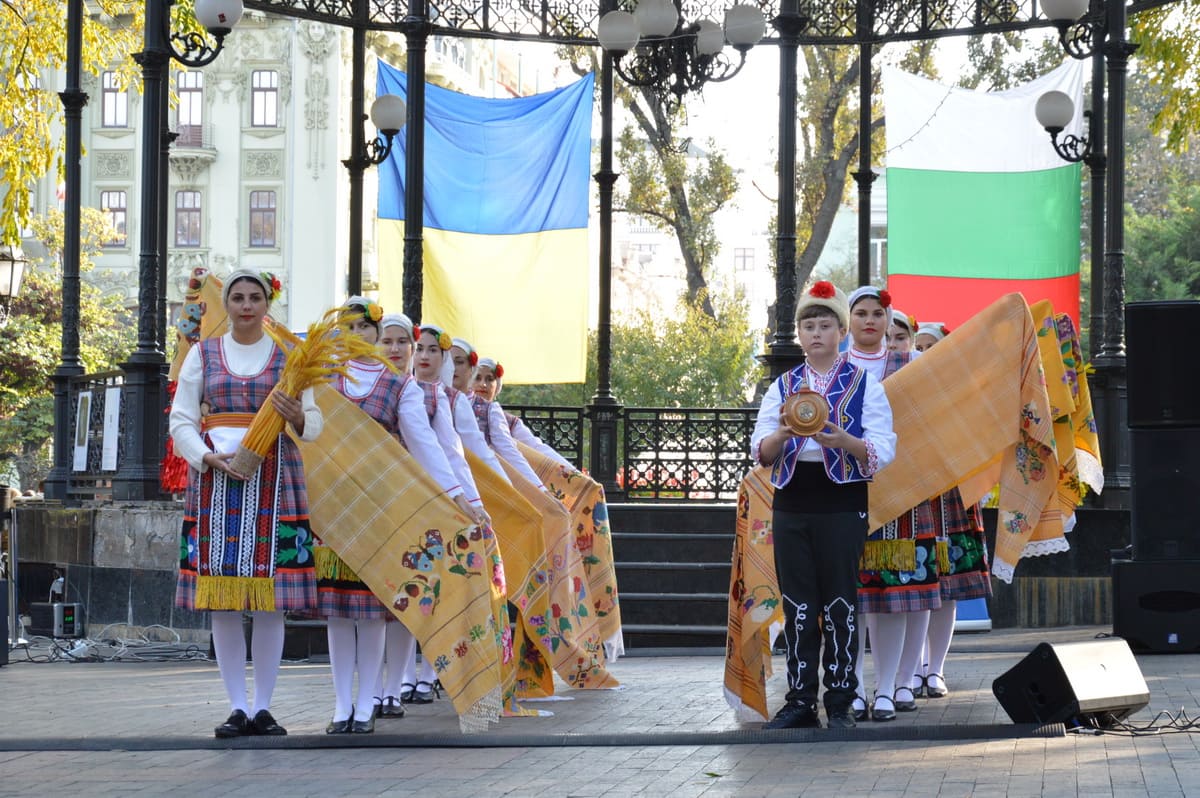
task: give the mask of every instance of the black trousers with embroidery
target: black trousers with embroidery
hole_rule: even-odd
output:
[[[775,563],[785,618],[784,635],[787,652],[788,702],[815,707],[822,674],[825,688],[824,704],[828,712],[845,711],[853,701],[857,686],[855,663],[859,655],[857,630],[858,618],[856,609],[859,562],[868,530],[866,516],[857,512],[809,513],[790,512],[776,509],[773,513],[773,534]]]

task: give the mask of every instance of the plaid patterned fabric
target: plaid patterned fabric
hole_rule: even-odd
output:
[[[938,537],[939,546],[946,546],[949,570],[940,577],[941,595],[943,600],[962,600],[986,597],[992,594],[987,556],[986,542],[978,504],[968,508],[964,507],[959,491],[955,487],[932,502],[935,520],[939,528]]]
[[[470,395],[471,406],[480,429],[488,445],[492,445],[489,414],[490,404],[486,399],[476,394]]]
[[[460,513],[436,483],[381,426],[330,387],[322,386],[314,392],[325,419],[324,431],[317,441],[301,443],[313,510],[313,522],[333,550],[416,637],[453,704],[465,731],[481,731],[499,718],[502,698],[502,630],[496,627],[493,587],[496,576],[488,539]]]

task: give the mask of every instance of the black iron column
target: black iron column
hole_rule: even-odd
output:
[[[862,2],[858,4],[856,28],[859,40],[859,65],[860,69],[859,92],[859,169],[852,175],[858,186],[858,282],[859,286],[872,284],[871,263],[871,188],[877,176],[872,169],[871,138],[872,61],[873,47],[870,40],[873,27],[873,3]]]
[[[1104,331],[1104,278],[1106,170],[1105,130],[1105,69],[1103,53],[1098,47],[1092,58],[1092,118],[1088,133],[1091,146],[1091,155],[1085,160],[1090,170],[1090,200],[1091,204],[1090,237],[1089,346],[1089,356],[1093,361],[1102,350]]]
[[[64,170],[65,175],[61,350],[61,361],[51,378],[54,396],[54,428],[53,465],[43,487],[46,499],[65,500],[67,493],[72,457],[72,435],[69,427],[70,409],[69,380],[85,371],[79,358],[81,184],[81,116],[89,97],[80,87],[82,52],[83,0],[69,0],[67,8],[67,43],[65,89],[59,94],[64,110],[65,138]]]
[[[776,292],[774,333],[767,352],[759,358],[766,368],[768,379],[772,379],[802,361],[803,354],[796,340],[794,318],[798,285],[795,272],[796,259],[795,184],[796,162],[797,63],[800,33],[808,21],[800,12],[798,0],[783,0],[780,13],[772,22],[780,36],[778,194],[776,248]]]
[[[403,312],[415,321],[420,321],[423,295],[423,173],[425,118],[425,58],[427,41],[431,28],[424,0],[411,0],[410,13],[403,25],[407,46],[406,146],[405,155],[405,223],[403,263]]]
[[[113,498],[119,500],[143,500],[159,496],[158,469],[162,451],[161,422],[163,403],[162,381],[166,367],[164,353],[158,346],[158,315],[159,235],[158,224],[160,176],[160,149],[165,106],[160,102],[170,57],[165,36],[170,4],[161,0],[149,0],[145,5],[144,51],[133,56],[142,67],[143,95],[141,180],[138,312],[138,338],[136,350],[121,367],[125,373],[122,413],[124,417],[124,452],[113,485]]]
[[[173,206],[169,192],[169,165],[170,147],[177,137],[177,133],[171,130],[165,112],[162,119],[159,142],[158,179],[158,194],[159,198],[157,215],[158,241],[157,247],[159,268],[158,272],[157,341],[159,350],[163,352],[165,357],[167,352],[168,280],[169,211]],[[169,63],[168,68],[164,73],[165,78],[160,87],[159,101],[163,109],[169,108],[170,88]],[[164,436],[166,432],[166,419],[163,418]]]
[[[362,289],[363,205],[363,183],[365,170],[368,165],[359,155],[365,148],[364,122],[366,118],[364,94],[365,68],[365,46],[366,28],[357,24],[352,31],[352,80],[351,91],[350,132],[352,157],[342,161],[349,174],[349,232],[348,265],[346,290],[348,295],[361,295]],[[360,5],[364,13],[367,7],[365,3]]]
[[[623,493],[616,480],[619,401],[611,394],[611,292],[612,270],[612,210],[614,186],[617,176],[613,169],[613,129],[614,75],[612,55],[605,50],[601,57],[601,116],[600,169],[594,176],[598,186],[600,231],[597,348],[597,389],[587,410],[591,425],[590,468],[592,477],[602,485],[608,495],[615,496]],[[609,0],[602,7],[601,14],[611,10],[615,5]]]
[[[1129,57],[1137,48],[1126,39],[1126,0],[1107,0],[1103,50],[1107,65],[1108,112],[1107,125],[1107,167],[1105,201],[1104,306],[1103,347],[1094,361],[1101,408],[1099,417],[1103,424],[1099,431],[1105,472],[1104,505],[1110,507],[1128,507],[1131,482],[1131,460],[1127,419],[1126,376],[1124,338],[1124,176],[1125,150],[1126,78]]]

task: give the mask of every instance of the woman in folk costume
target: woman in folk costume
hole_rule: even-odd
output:
[[[454,429],[459,435],[465,448],[479,458],[502,478],[511,484],[495,452],[488,444],[478,424],[470,395],[479,357],[473,346],[463,338],[452,338],[452,345],[448,355],[453,368],[451,381],[443,385],[450,405]]]
[[[949,333],[948,327],[938,322],[932,323],[922,323],[918,328],[914,337],[914,349],[918,352],[922,352],[931,347],[936,343],[944,339]]]
[[[446,491],[466,517],[478,522],[486,520],[481,507],[468,501],[467,492],[451,464],[432,425],[429,397],[416,380],[408,376],[399,395],[399,440],[423,469]],[[402,704],[414,697],[418,686],[413,666],[417,643],[410,631],[399,622],[386,624],[385,637],[386,667],[381,669],[376,684],[375,696],[379,699],[379,714],[383,717],[401,717],[405,714]],[[384,314],[381,319],[380,351],[397,370],[408,375],[414,349],[414,341],[420,334],[405,314]],[[429,666],[418,703],[431,703],[436,677]]]
[[[860,569],[858,601],[870,639],[877,687],[869,714],[874,721],[894,720],[897,712],[917,709],[909,675],[920,661],[929,622],[929,611],[941,607],[932,510],[926,501],[868,535]],[[913,359],[912,353],[888,352],[883,339],[892,317],[888,292],[864,285],[849,295],[851,341],[847,358],[882,381]],[[868,713],[865,690],[854,700],[855,715],[864,719]]]
[[[222,298],[230,329],[223,336],[204,339],[189,351],[181,368],[168,426],[176,450],[191,466],[186,500],[176,605],[193,610],[210,610],[214,650],[233,712],[215,731],[217,737],[287,734],[268,710],[280,666],[284,637],[284,611],[312,612],[318,605],[303,467],[298,449],[286,433],[279,434],[275,447],[253,474],[235,473],[230,463],[256,412],[268,402],[303,440],[314,440],[322,429],[322,416],[309,389],[294,398],[273,390],[283,371],[285,356],[263,329],[263,321],[281,286],[273,274],[238,268],[224,283]],[[247,701],[243,615],[248,610],[254,620],[251,646],[255,684],[253,704]]]
[[[931,610],[924,658],[912,676],[913,693],[918,697],[943,698],[949,693],[943,674],[955,627],[957,603],[961,600],[989,597],[992,592],[980,505],[965,507],[959,489],[953,488],[930,502],[937,534],[938,558],[940,569],[941,608]],[[949,333],[942,324],[920,326],[927,349],[942,339]]]
[[[485,357],[478,360],[472,385],[472,402],[479,428],[500,459],[507,463],[516,471],[540,489],[546,489],[541,480],[520,451],[512,435],[508,421],[502,407],[496,400],[504,373],[503,366],[494,359]]]
[[[374,730],[376,687],[383,661],[386,621],[393,616],[349,567],[328,547],[320,545],[313,550],[316,558],[319,614],[326,618],[331,672],[334,686],[335,704],[333,718],[326,728],[327,734],[370,733]],[[399,434],[402,402],[398,401],[409,378],[390,371],[381,361],[356,359],[348,362],[348,374],[335,379],[334,387],[393,435]],[[383,312],[379,305],[358,295],[347,300],[343,319],[352,333],[372,344],[379,344]],[[359,679],[356,701],[352,692],[356,666]],[[404,714],[397,701],[398,714]]]

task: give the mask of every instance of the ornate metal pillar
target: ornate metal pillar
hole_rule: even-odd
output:
[[[619,401],[611,394],[611,292],[612,270],[612,210],[614,185],[618,176],[613,170],[613,56],[605,50],[602,55],[600,80],[601,86],[601,116],[600,169],[594,176],[598,186],[600,232],[597,349],[597,389],[586,412],[590,420],[590,469],[592,477],[602,484],[607,494],[615,496],[623,493],[616,480],[617,465]],[[613,9],[613,3],[608,0],[601,13]]]
[[[366,118],[364,105],[365,57],[366,28],[358,24],[352,30],[352,72],[350,126],[351,151],[355,155],[343,161],[349,176],[349,232],[348,263],[346,290],[348,295],[361,295],[362,286],[363,208],[364,204],[363,193],[364,173],[368,165],[357,155],[365,150],[365,139],[363,122]],[[366,4],[359,4],[365,12]]]
[[[120,364],[126,375],[122,406],[124,418],[124,455],[113,483],[113,497],[118,500],[142,500],[155,498],[159,495],[158,470],[163,448],[161,417],[164,405],[163,383],[166,367],[164,352],[158,346],[158,303],[159,271],[164,265],[159,262],[159,203],[166,200],[159,196],[161,133],[166,106],[161,102],[170,56],[165,35],[170,3],[150,0],[145,5],[144,51],[133,56],[142,67],[143,91],[141,142],[140,231],[137,347],[126,363]]]
[[[70,411],[69,379],[85,371],[79,358],[81,179],[81,116],[89,97],[80,87],[82,52],[82,32],[83,0],[69,0],[67,7],[67,47],[65,88],[59,95],[64,108],[65,126],[65,188],[62,299],[61,362],[51,378],[54,396],[54,422],[53,465],[44,487],[45,498],[60,500],[66,499],[71,463],[72,437],[69,425]]]
[[[1090,193],[1091,209],[1090,232],[1089,357],[1094,360],[1102,350],[1104,333],[1104,262],[1106,213],[1105,208],[1106,176],[1105,123],[1105,65],[1102,51],[1098,48],[1092,57],[1092,122],[1089,130],[1091,145],[1091,156],[1086,160],[1090,173]]]
[[[403,25],[407,44],[407,72],[405,176],[405,225],[403,263],[403,312],[415,321],[420,321],[423,295],[423,174],[425,117],[425,60],[427,40],[432,28],[424,0],[410,0],[410,12]]]
[[[877,175],[872,169],[871,132],[871,100],[873,88],[872,63],[873,47],[872,43],[873,13],[874,3],[861,1],[858,5],[856,27],[859,40],[859,64],[860,68],[859,91],[859,169],[851,174],[858,186],[858,285],[867,285],[872,282],[871,265],[871,189]]]
[[[795,185],[796,161],[797,63],[800,33],[808,22],[799,10],[799,0],[783,0],[780,13],[772,22],[780,37],[778,196],[777,210],[775,331],[766,353],[759,358],[767,370],[767,378],[771,380],[803,360],[803,354],[796,340],[794,318],[797,288],[795,269],[796,260]]]

